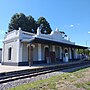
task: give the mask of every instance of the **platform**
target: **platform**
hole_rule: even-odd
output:
[[[78,63],[82,61],[80,60],[78,61],[77,61],[65,63],[51,64],[41,64],[30,66],[32,67],[26,66],[13,66],[1,65],[0,63],[0,73],[10,72],[19,71],[31,69],[35,69],[49,67],[57,66],[60,65],[58,66],[63,65],[69,64]]]

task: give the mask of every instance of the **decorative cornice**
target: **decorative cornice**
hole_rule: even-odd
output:
[[[17,37],[3,41],[3,43],[7,43],[14,42],[18,39],[20,38],[18,37]]]

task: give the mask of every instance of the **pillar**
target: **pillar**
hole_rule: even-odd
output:
[[[2,53],[2,57],[1,64],[4,64],[4,59],[5,55],[4,57],[5,53],[5,43],[3,41],[3,46]]]
[[[69,48],[69,59],[72,59],[71,52],[71,48]]]
[[[41,51],[41,44],[38,44],[38,61],[41,61],[42,59],[42,57],[41,54],[42,56]]]
[[[23,50],[22,52],[23,47],[23,43],[21,43],[20,46],[20,57],[19,62],[22,62],[22,54]]]
[[[69,47],[67,47],[68,53],[68,59],[70,59]]]
[[[76,49],[74,47],[74,59],[77,59]]]
[[[65,47],[61,47],[62,49],[62,61],[64,57],[64,50],[63,52],[64,48]]]
[[[29,54],[28,58],[29,66],[31,66],[31,43],[28,48],[28,56]]]
[[[19,61],[20,59],[20,47],[21,43],[19,39],[17,41],[17,49],[16,47],[17,51],[17,63],[21,62]]]
[[[52,48],[52,51],[55,52],[55,46],[53,44]]]
[[[62,48],[60,47],[59,46],[60,50],[60,59],[62,59]]]

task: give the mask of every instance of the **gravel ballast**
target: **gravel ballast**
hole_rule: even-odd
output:
[[[0,85],[0,90],[6,90],[10,88],[12,88],[18,86],[22,84],[24,84],[32,82],[39,80],[48,78],[56,75],[66,73],[64,72],[69,72],[82,68],[90,66],[90,65],[84,65],[86,66],[82,66],[68,69],[64,70],[56,71],[57,72],[48,73],[43,75],[39,75],[35,77],[26,78],[24,79],[20,79],[13,81],[1,84]]]

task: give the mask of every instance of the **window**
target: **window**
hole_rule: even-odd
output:
[[[12,49],[11,46],[8,50],[8,60],[11,60],[11,53]]]

